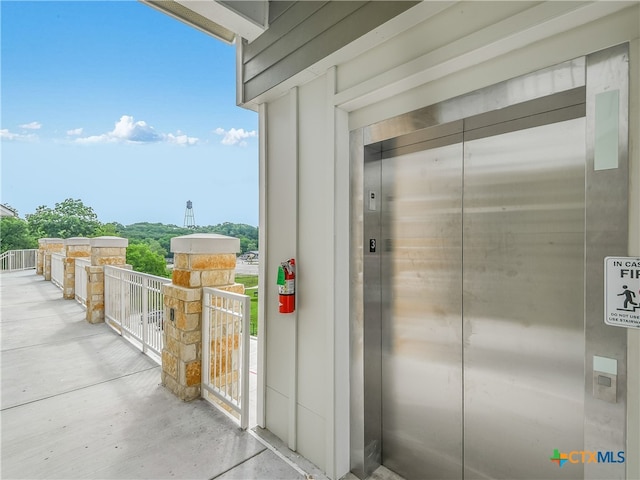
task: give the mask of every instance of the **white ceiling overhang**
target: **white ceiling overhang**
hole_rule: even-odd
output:
[[[227,0],[139,0],[143,3],[193,27],[217,38],[227,43],[234,43],[236,36],[252,41],[260,35],[267,29],[268,7],[268,0],[249,1]]]

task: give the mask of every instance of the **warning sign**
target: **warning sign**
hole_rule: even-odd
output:
[[[640,258],[630,257],[605,257],[605,290],[604,294],[605,314],[605,323],[609,325],[631,328],[640,328]]]

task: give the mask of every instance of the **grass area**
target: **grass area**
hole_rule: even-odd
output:
[[[247,291],[245,292],[250,298],[250,335],[257,336],[258,316],[258,297],[253,292],[257,292],[258,280],[258,276],[250,275],[236,275],[235,281],[244,285]]]
[[[238,283],[241,283],[245,285],[245,288],[257,287],[258,283],[258,276],[254,275],[236,275],[234,280]]]
[[[250,335],[257,336],[258,330],[258,298],[254,296],[251,299],[251,303],[250,307],[251,311],[250,328]]]

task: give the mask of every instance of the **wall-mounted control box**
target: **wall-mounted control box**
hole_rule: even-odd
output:
[[[601,400],[611,403],[617,403],[617,360],[609,358],[594,355],[593,360],[593,396]]]

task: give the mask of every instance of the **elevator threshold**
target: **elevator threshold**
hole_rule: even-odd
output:
[[[405,480],[405,478],[399,475],[385,467],[386,466],[380,465],[366,480]],[[350,472],[348,474],[341,478],[341,480],[361,480],[356,476]]]
[[[369,478],[369,480],[405,480],[404,478],[382,465],[377,468]]]

